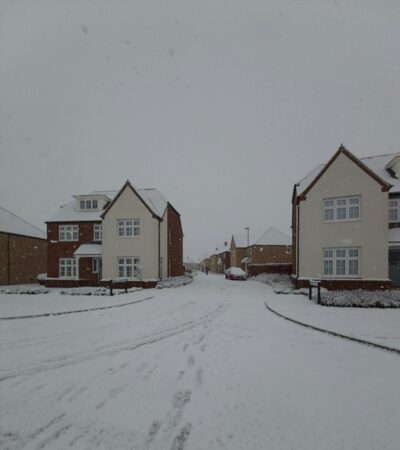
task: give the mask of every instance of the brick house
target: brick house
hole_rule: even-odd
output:
[[[247,257],[247,248],[248,246],[247,237],[239,234],[234,234],[231,239],[230,248],[230,267],[243,267],[244,262],[242,264],[243,259]]]
[[[0,285],[22,284],[27,283],[34,283],[38,274],[46,272],[47,264],[47,245],[46,234],[42,231],[9,211],[0,207]]]
[[[209,257],[209,268],[211,272],[218,273],[225,273],[225,270],[230,267],[230,250],[226,241],[221,248],[216,248],[216,253],[215,253]]]
[[[170,203],[155,189],[135,189],[128,180],[119,191],[95,191],[86,195],[75,195],[73,201],[61,207],[57,213],[47,221],[48,263],[46,285],[68,287],[107,284],[111,279],[116,287],[126,283],[130,286],[154,287],[160,279],[184,275],[183,258],[183,236],[180,215]]]
[[[262,273],[286,273],[291,274],[292,257],[291,254],[291,238],[273,227],[269,227],[267,231],[260,236],[253,244],[248,247],[247,252],[247,270],[249,274],[253,276]]]
[[[292,278],[297,287],[307,286],[310,279],[321,279],[323,286],[329,289],[383,289],[392,285],[400,286],[400,154],[381,155],[359,159],[342,145],[327,163],[317,166],[310,174],[294,185],[292,200]]]

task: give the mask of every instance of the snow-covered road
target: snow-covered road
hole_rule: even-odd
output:
[[[258,450],[267,449],[370,450],[398,449],[400,440],[400,358],[396,355],[311,331],[282,320],[267,311],[263,302],[273,294],[269,287],[255,282],[232,282],[215,275],[204,276],[200,274],[191,285],[175,289],[151,290],[154,299],[126,307],[71,315],[0,322],[0,449],[141,449]],[[150,295],[142,293],[127,294],[126,301]]]

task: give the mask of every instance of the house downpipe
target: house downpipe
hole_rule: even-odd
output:
[[[300,213],[300,209],[299,205],[300,205],[299,201],[297,199],[296,212],[296,275],[298,280],[300,272],[299,269],[299,238],[300,224],[299,217]]]
[[[161,223],[162,222],[158,221],[158,277],[160,281],[161,279]]]

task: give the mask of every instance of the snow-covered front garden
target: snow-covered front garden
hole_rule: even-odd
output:
[[[400,439],[400,394],[397,386],[400,375],[400,356],[316,332],[286,321],[269,312],[264,305],[266,301],[277,310],[298,319],[397,345],[400,341],[400,309],[358,309],[321,307],[301,295],[277,295],[270,286],[252,281],[229,281],[220,276],[199,274],[190,285],[165,289],[149,289],[116,296],[61,296],[56,289],[46,294],[0,294],[0,316],[30,314],[34,312],[60,312],[73,309],[86,309],[126,302],[126,306],[58,316],[0,321],[1,345],[0,374],[1,409],[0,420],[0,449],[76,449],[199,450],[322,449],[397,450]]]
[[[400,308],[400,290],[372,291],[361,290],[341,291],[331,291],[321,288],[321,305],[327,306],[346,307],[369,308]],[[268,285],[272,287],[275,293],[280,294],[297,294],[308,295],[308,289],[306,288],[295,290],[291,282],[290,276],[278,274],[261,274],[252,278],[253,281],[257,281]],[[314,289],[314,295],[316,290]]]

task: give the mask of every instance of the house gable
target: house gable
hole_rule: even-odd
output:
[[[157,215],[152,211],[147,203],[139,193],[132,185],[129,180],[127,180],[116,196],[114,198],[109,204],[101,215],[101,218],[104,219],[105,217],[113,207],[118,201],[122,194],[126,189],[130,189],[137,197],[143,204],[148,210],[152,216],[160,221],[163,219]]]
[[[373,179],[381,186],[382,192],[388,192],[391,186],[391,185],[386,182],[373,171],[358,158],[354,155],[342,145],[341,145],[334,155],[332,157],[322,168],[312,181],[308,185],[304,190],[297,195],[296,185],[294,188],[293,199],[297,196],[297,201],[305,200],[308,193],[314,187],[340,156],[344,156],[348,158],[357,166]]]

